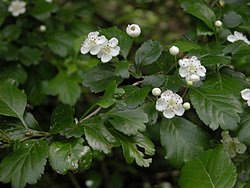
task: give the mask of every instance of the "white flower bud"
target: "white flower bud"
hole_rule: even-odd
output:
[[[218,19],[215,23],[216,28],[217,27],[221,27],[222,26],[222,22],[219,20]]]
[[[161,94],[161,89],[159,88],[156,88],[152,89],[152,94],[155,96],[160,96]]]
[[[190,77],[190,80],[193,82],[197,82],[201,79],[200,78],[198,75],[194,74],[193,73]]]
[[[85,183],[86,187],[92,187],[94,185],[94,181],[92,180],[87,180]]]
[[[51,3],[52,3],[52,0],[45,0],[46,2]]]
[[[189,110],[190,108],[190,103],[189,102],[185,102],[183,105],[183,107],[185,110]]]
[[[170,54],[175,56],[176,55],[179,53],[179,48],[175,46],[172,46],[169,50],[169,52]]]
[[[193,82],[191,81],[187,81],[187,85],[190,86],[194,85],[193,84]]]
[[[140,26],[136,24],[130,24],[132,25],[128,25],[126,29],[127,34],[132,37],[138,37],[140,35],[141,31]]]
[[[39,28],[40,33],[41,32],[45,32],[46,30],[47,29],[45,25],[41,25]]]

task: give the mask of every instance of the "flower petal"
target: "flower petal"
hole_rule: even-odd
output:
[[[234,42],[238,39],[233,35],[228,35],[227,38],[228,41],[233,43]]]
[[[250,100],[250,89],[245,89],[241,91],[241,95],[244,100]]]
[[[81,53],[83,54],[87,54],[89,52],[90,48],[90,46],[89,45],[85,45],[83,44],[81,48]]]
[[[171,90],[167,90],[165,91],[161,94],[161,98],[165,99],[163,100],[165,101],[169,100],[172,96],[173,92]]]
[[[176,115],[181,116],[184,114],[185,110],[181,104],[179,105],[175,108],[173,110]]]
[[[97,45],[92,46],[90,50],[90,54],[93,55],[97,55],[100,51],[101,49],[100,45],[97,44]]]
[[[97,45],[98,44],[102,44],[106,42],[107,42],[107,38],[104,36],[99,36],[101,37],[97,37],[95,41]]]
[[[245,144],[241,143],[237,143],[235,144],[236,148],[235,148],[237,153],[242,154],[246,151],[247,148]]]
[[[199,66],[197,69],[197,75],[202,76],[200,77],[204,77],[206,72],[206,70],[204,66]]]
[[[93,39],[97,38],[99,34],[99,32],[95,31],[96,32],[91,32],[88,34],[88,38]]]
[[[167,110],[163,111],[164,118],[165,117],[168,119],[170,119],[174,117],[175,115],[175,113],[171,110]]]
[[[189,73],[188,68],[186,67],[180,67],[179,69],[179,73],[181,77],[186,77]]]
[[[240,32],[236,31],[234,31],[234,32],[234,36],[239,39],[243,37],[245,36]]]
[[[118,55],[120,51],[120,47],[118,46],[115,47],[110,49],[110,55],[115,56],[117,56]]]
[[[119,39],[117,39],[113,37],[113,39],[112,37],[109,41],[109,45],[110,47],[114,47],[117,46],[119,41],[117,40]]]
[[[167,104],[164,99],[160,98],[156,101],[156,107],[155,105],[156,109],[157,110],[161,112],[165,110],[166,110],[167,106]]]
[[[180,59],[178,62],[181,68],[182,67],[187,67],[188,65],[188,59],[184,58],[185,59]]]
[[[112,58],[112,56],[108,54],[103,54],[101,57],[101,61],[104,63],[109,62]]]

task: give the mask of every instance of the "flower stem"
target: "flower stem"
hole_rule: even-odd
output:
[[[88,119],[93,116],[97,114],[101,109],[101,107],[98,107],[96,110],[84,118],[79,121],[80,125],[84,120]]]

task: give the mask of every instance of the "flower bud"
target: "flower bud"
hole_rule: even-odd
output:
[[[190,80],[193,82],[197,82],[201,79],[200,78],[198,75],[194,74],[193,73],[190,77]]]
[[[175,56],[176,55],[179,53],[179,48],[175,46],[172,46],[169,50],[169,52],[170,54]]]
[[[52,0],[45,0],[46,2],[51,3],[52,3]]]
[[[46,30],[47,29],[45,25],[41,25],[39,28],[40,33],[41,32],[45,32]]]
[[[159,88],[156,88],[152,89],[152,94],[155,96],[160,96],[161,94],[161,89]]]
[[[127,34],[132,37],[138,37],[140,35],[141,31],[140,26],[136,24],[131,24],[133,25],[128,25],[126,29]]]
[[[183,107],[185,110],[189,110],[190,108],[190,103],[189,102],[185,102],[183,105]]]
[[[187,81],[187,85],[190,86],[194,85],[193,84],[193,82],[191,81]]]
[[[218,19],[215,23],[216,28],[217,27],[221,27],[222,26],[222,22],[219,20]]]

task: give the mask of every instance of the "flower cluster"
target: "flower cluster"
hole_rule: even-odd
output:
[[[245,42],[246,44],[250,45],[250,41],[248,40],[246,36],[245,36],[241,33],[237,31],[236,32],[235,30],[233,35],[228,35],[227,38],[228,41],[233,43],[233,42],[241,40]]]
[[[232,136],[230,136],[228,131],[223,131],[221,134],[222,138],[221,142],[222,142],[225,149],[229,154],[230,158],[234,158],[236,155],[236,153],[241,154],[243,154],[246,150],[247,149],[246,145],[240,142],[237,137],[233,138],[230,137]]]
[[[202,76],[203,78],[206,74],[206,70],[205,67],[201,65],[200,61],[198,60],[196,56],[192,56],[191,58],[184,58],[179,60],[179,66],[180,64],[179,72],[180,76],[186,79],[187,83],[188,82],[190,81],[194,83],[199,81]]]
[[[247,101],[248,106],[250,106],[250,89],[245,89],[241,91],[241,95],[243,99]]]
[[[118,55],[120,51],[120,46],[119,48],[118,43],[119,41],[115,38],[114,37],[109,40],[104,36],[99,36],[99,32],[95,31],[96,32],[90,32],[84,41],[81,48],[81,53],[83,54],[87,54],[88,52],[92,55],[97,55],[98,59],[99,57],[103,63],[109,62],[112,58]]]
[[[164,117],[168,118],[169,119],[173,118],[175,115],[180,116],[182,116],[184,113],[185,109],[184,109],[182,104],[183,102],[183,100],[178,94],[174,93],[170,90],[166,90],[166,91],[162,93],[160,98],[156,101],[156,110],[163,112]]]
[[[20,15],[25,13],[26,11],[26,2],[17,0],[13,0],[15,1],[12,1],[8,8],[8,11],[11,12],[14,17],[16,17]]]

